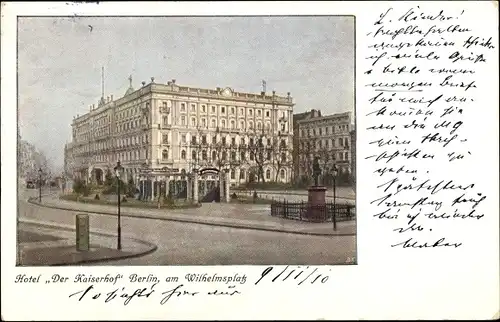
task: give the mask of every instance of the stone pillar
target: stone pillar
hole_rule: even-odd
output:
[[[225,200],[228,204],[230,201],[230,171],[227,171],[225,174]]]
[[[187,181],[187,189],[186,200],[192,200],[192,178],[190,174],[187,178],[186,183]]]
[[[169,177],[168,174],[165,178],[165,191],[164,193],[166,198],[168,196],[169,190]]]
[[[155,199],[155,180],[154,182],[153,178],[151,178],[151,201],[154,201]]]
[[[225,192],[223,188],[224,188],[223,181],[224,183],[224,171],[221,171],[219,174],[219,183],[220,199],[221,203],[224,199],[224,194]]]
[[[327,213],[325,195],[327,189],[323,186],[313,186],[308,188],[308,207],[306,215],[310,221],[316,222],[320,222],[325,221],[327,217]]]
[[[194,189],[193,198],[193,203],[197,204],[198,202],[198,175],[197,171],[195,171],[193,177],[193,191]]]

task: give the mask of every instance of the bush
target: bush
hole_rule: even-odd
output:
[[[79,179],[77,179],[74,181],[73,188],[73,192],[78,194],[82,194],[84,196],[89,196],[90,194],[90,189],[88,185],[86,185],[84,181]]]
[[[96,194],[94,198],[96,200],[100,200],[99,194]]]

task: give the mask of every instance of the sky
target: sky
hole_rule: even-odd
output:
[[[267,92],[275,90],[278,96],[291,92],[295,104],[294,113],[320,108],[323,115],[354,110],[354,17],[305,17],[296,17],[85,17],[70,17],[18,18],[18,66],[19,124],[21,137],[45,153],[53,165],[62,167],[64,159],[64,144],[71,141],[71,123],[74,116],[89,112],[89,104],[96,104],[101,96],[101,68],[104,67],[105,96],[113,95],[115,99],[123,96],[129,85],[128,76],[132,75],[133,87],[137,89],[142,81],[150,82],[152,76],[156,83],[165,83],[174,78],[179,85],[205,88],[230,87],[237,91],[257,93],[262,90],[262,79],[267,82]]]

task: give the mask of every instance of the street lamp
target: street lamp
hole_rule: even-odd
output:
[[[332,169],[333,179],[333,213],[332,215],[333,229],[336,230],[336,178],[338,171],[336,165],[334,164]]]
[[[39,175],[39,203],[41,203],[42,191],[42,170],[40,167],[38,171]]]
[[[117,179],[117,191],[118,203],[117,201],[118,209],[118,224],[117,231],[118,235],[117,238],[118,238],[117,243],[117,249],[121,251],[121,216],[120,207],[121,203],[120,196],[121,177],[123,169],[123,168],[120,163],[120,161],[117,161],[117,164],[115,168],[114,166],[115,175]]]

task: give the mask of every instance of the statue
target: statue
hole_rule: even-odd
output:
[[[322,171],[319,164],[319,157],[315,157],[313,163],[313,176],[315,184],[315,186],[318,186],[318,179],[321,174]]]

